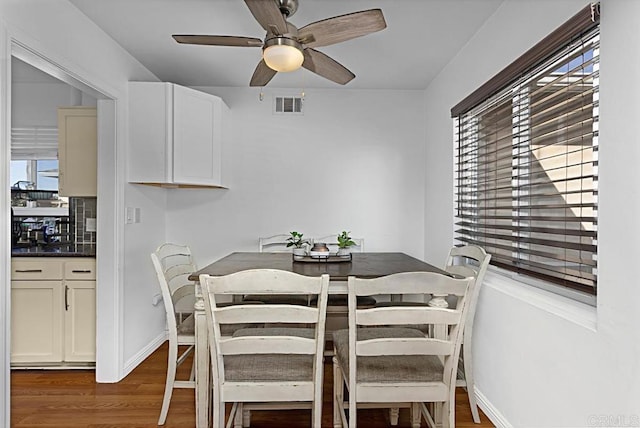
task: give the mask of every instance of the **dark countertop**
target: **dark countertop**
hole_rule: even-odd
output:
[[[62,245],[57,245],[37,246],[25,248],[12,248],[12,257],[96,257],[96,244],[64,244]]]

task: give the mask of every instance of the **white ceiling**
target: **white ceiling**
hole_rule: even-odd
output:
[[[261,48],[180,45],[171,38],[172,34],[205,34],[243,36],[263,38],[265,34],[242,0],[69,0],[160,79],[188,86],[223,86],[246,87],[261,56]],[[289,21],[300,27],[315,21],[338,15],[374,8],[382,8],[387,24],[385,30],[336,45],[318,48],[351,70],[357,76],[345,87],[363,89],[424,89],[443,67],[447,64],[499,6],[502,0],[299,0],[299,9]],[[335,88],[339,85],[303,69],[290,73],[278,73],[268,86],[298,88],[302,87]]]

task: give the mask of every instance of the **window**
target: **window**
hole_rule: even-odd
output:
[[[492,255],[491,264],[522,274],[595,295],[597,286],[597,247],[598,151],[599,9],[597,4],[585,9],[452,109],[456,142],[456,238],[459,242],[479,245]]]
[[[26,181],[33,182],[37,190],[58,190],[58,160],[40,159],[38,160],[12,160],[10,164],[10,182],[12,186],[19,181]]]

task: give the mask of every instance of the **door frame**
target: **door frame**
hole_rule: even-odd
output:
[[[55,55],[37,49],[25,42],[28,38],[2,31],[0,27],[0,154],[0,243],[0,265],[4,274],[0,278],[0,329],[3,338],[0,342],[0,425],[10,426],[10,362],[11,324],[10,320],[11,294],[10,290],[11,270],[10,217],[9,213],[10,199],[9,169],[11,133],[11,58],[15,57],[72,86],[96,98],[98,119],[98,166],[97,233],[105,238],[97,240],[96,317],[96,382],[118,382],[123,372],[123,309],[121,299],[122,294],[123,274],[121,267],[124,263],[122,247],[124,240],[123,178],[124,151],[117,148],[123,143],[117,138],[119,127],[124,121],[118,122],[117,102],[125,96],[89,76],[83,75],[81,69],[74,64],[65,65],[52,59]]]

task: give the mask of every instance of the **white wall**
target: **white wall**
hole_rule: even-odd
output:
[[[636,123],[640,114],[640,83],[636,77],[640,74],[640,34],[637,24],[640,13],[640,2],[629,0],[606,0],[602,2],[601,41],[599,188],[598,304],[596,310],[555,297],[495,274],[488,274],[481,292],[476,319],[473,348],[477,385],[486,410],[494,416],[494,423],[505,426],[640,426],[640,319],[638,307],[640,291],[632,270],[640,256],[637,243],[640,232],[638,221],[640,198],[633,184],[639,182],[640,150]],[[425,94],[427,114],[427,170],[425,201],[452,201],[452,185],[441,186],[452,181],[453,146],[450,108],[587,4],[584,0],[550,1],[506,0],[499,9],[429,87]],[[453,236],[452,203],[427,208],[425,219],[425,259],[436,259],[448,250]]]
[[[12,83],[12,127],[39,126],[50,126],[57,127],[57,108],[60,107],[73,105],[72,100],[74,88],[64,83],[48,83],[39,82],[35,83]],[[89,96],[83,96],[81,105],[96,107],[96,100]]]
[[[228,150],[224,173],[229,189],[177,189],[168,191],[167,238],[190,244],[201,266],[234,251],[257,251],[258,237],[297,230],[312,238],[348,230],[356,237],[364,237],[366,251],[402,251],[419,258],[423,257],[424,175],[424,103],[422,91],[373,91],[340,89],[332,90],[306,90],[303,116],[281,116],[272,114],[272,94],[297,95],[272,88],[265,89],[264,102],[258,100],[259,88],[199,88],[221,96],[231,108],[233,141]]]
[[[138,344],[145,340],[150,325],[141,323],[123,323],[122,301],[127,297],[126,291],[147,286],[129,266],[139,262],[138,257],[149,263],[148,256],[139,255],[126,260],[127,247],[134,247],[145,234],[140,232],[144,225],[125,242],[123,228],[123,201],[137,200],[137,192],[124,183],[126,160],[125,151],[127,135],[126,104],[127,80],[157,80],[154,76],[66,0],[0,0],[0,157],[0,237],[4,243],[0,248],[0,261],[3,273],[0,279],[0,334],[3,338],[0,344],[0,361],[2,368],[0,375],[0,425],[9,426],[8,396],[9,392],[8,348],[9,344],[8,316],[10,304],[9,290],[10,272],[9,266],[10,242],[6,233],[9,229],[9,185],[8,181],[10,104],[9,105],[11,40],[15,40],[55,64],[60,69],[116,100],[115,120],[117,124],[115,140],[99,141],[100,162],[98,168],[99,206],[98,232],[103,243],[98,247],[98,378],[103,381],[118,381],[123,374],[123,352],[120,336],[138,338]],[[163,204],[163,199],[159,197],[148,204],[156,206]],[[145,297],[144,302],[129,301],[129,305],[149,304]],[[129,278],[120,269],[125,261]],[[152,228],[149,233],[165,233]]]

